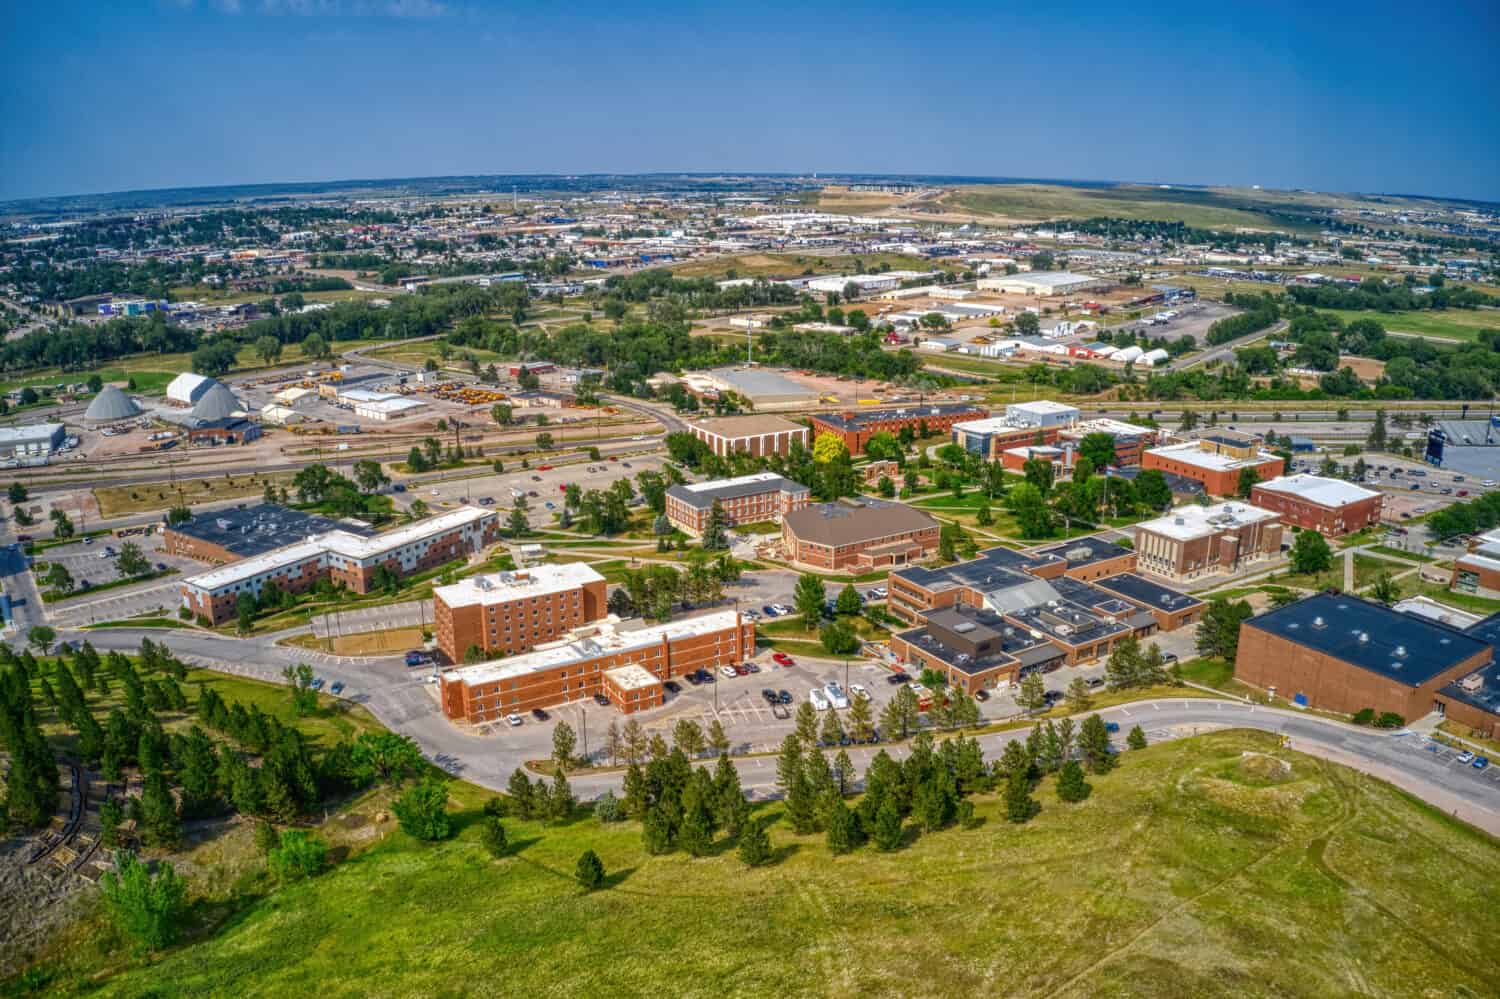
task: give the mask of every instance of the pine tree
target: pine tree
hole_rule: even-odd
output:
[[[576,806],[576,802],[564,772],[560,766],[555,771],[551,789],[548,795],[547,806],[548,817],[555,822],[563,821],[571,816]]]
[[[534,785],[519,766],[513,772],[508,781],[507,791],[511,799],[511,811],[517,816],[524,819],[533,818],[535,809]],[[629,783],[627,779],[627,792]]]
[[[1065,802],[1080,802],[1087,798],[1091,791],[1091,786],[1086,782],[1082,768],[1076,760],[1069,760],[1063,766],[1058,777],[1056,788],[1059,799]]]
[[[1085,764],[1090,772],[1098,774],[1107,773],[1114,766],[1114,758],[1110,751],[1110,737],[1104,722],[1098,714],[1092,714],[1084,721],[1079,734],[1079,746]]]
[[[819,741],[824,745],[831,746],[840,744],[844,737],[844,729],[838,712],[830,709],[825,715],[821,728]]]
[[[854,741],[858,743],[867,743],[873,734],[873,721],[870,701],[863,698],[853,698],[848,714],[847,731]]]
[[[1147,744],[1147,740],[1144,732],[1139,725],[1134,725],[1128,735],[1127,742],[1130,749],[1137,750],[1146,748]]]
[[[589,849],[580,856],[575,871],[575,877],[583,888],[587,891],[593,891],[603,886],[605,879],[605,871],[601,860],[593,850]]]
[[[830,796],[825,802],[826,826],[826,842],[831,852],[835,854],[848,853],[858,845],[859,827],[853,814],[838,796]]]
[[[144,836],[149,845],[170,848],[175,847],[181,840],[181,826],[175,802],[167,786],[165,778],[158,772],[151,772],[146,775],[142,801]]]
[[[801,776],[803,767],[802,756],[802,742],[796,734],[788,734],[783,741],[782,748],[777,761],[777,785],[784,793],[788,792],[797,779]]]
[[[803,701],[798,707],[795,718],[795,734],[804,746],[810,748],[816,745],[818,741],[818,726],[817,713],[810,701]]]
[[[671,823],[661,805],[655,805],[646,811],[642,824],[643,845],[648,854],[661,855],[670,852],[672,848]]]
[[[848,794],[854,782],[856,775],[853,763],[846,750],[841,749],[835,759],[833,768],[837,786],[840,796]]]
[[[763,824],[752,820],[746,824],[745,828],[739,839],[738,854],[741,861],[748,867],[759,866],[769,861],[772,854],[772,849],[768,834]]]
[[[878,849],[885,851],[891,851],[899,848],[904,837],[901,816],[894,801],[888,798],[881,805],[876,814],[874,831],[872,837]]]
[[[816,831],[817,825],[816,805],[817,801],[805,774],[800,769],[787,790],[785,802],[785,812],[789,823],[794,831],[799,834],[806,834]]]
[[[1029,779],[1024,771],[1017,770],[1008,775],[1005,799],[1008,819],[1014,823],[1025,823],[1036,813],[1038,806],[1031,796]]]

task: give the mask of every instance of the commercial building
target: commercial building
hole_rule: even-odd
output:
[[[189,428],[187,435],[190,444],[211,446],[245,444],[261,438],[263,430],[260,424],[241,418],[230,417],[223,419],[203,422]]]
[[[1231,574],[1246,565],[1272,560],[1280,555],[1283,530],[1278,514],[1240,501],[1230,501],[1209,506],[1187,505],[1172,510],[1165,516],[1137,524],[1133,533],[1138,570],[1175,581],[1185,581],[1213,575]]]
[[[1004,418],[1009,425],[1015,427],[1027,427],[1039,429],[1058,429],[1071,426],[1079,421],[1081,413],[1077,407],[1046,400],[1007,404]]]
[[[707,444],[714,453],[722,458],[739,451],[755,456],[787,455],[794,440],[810,448],[808,427],[779,417],[753,415],[710,419],[688,424],[688,431]]]
[[[48,455],[62,448],[67,439],[65,425],[61,423],[43,423],[10,427],[0,427],[0,458],[10,458],[21,459]]]
[[[811,417],[813,437],[830,432],[841,438],[852,456],[863,454],[866,443],[874,434],[882,432],[899,435],[903,428],[910,427],[913,433],[922,436],[947,433],[958,422],[986,419],[988,412],[980,405],[959,403],[837,413],[818,413]]]
[[[1351,715],[1369,707],[1377,713],[1392,712],[1409,721],[1447,708],[1439,692],[1493,664],[1493,647],[1487,640],[1416,615],[1405,614],[1351,595],[1319,593],[1245,621],[1241,626],[1235,668],[1236,678],[1304,706]]]
[[[262,554],[305,540],[310,536],[337,530],[364,537],[374,534],[367,525],[354,521],[332,519],[264,502],[244,509],[232,509],[198,514],[183,522],[162,527],[163,552],[216,564],[228,563]]]
[[[844,294],[849,283],[855,285],[860,295],[866,295],[895,288],[901,283],[901,275],[894,273],[887,274],[861,274],[846,276],[835,276],[814,278],[806,283],[807,291],[823,294]]]
[[[1112,464],[1117,466],[1140,465],[1146,449],[1158,441],[1158,430],[1107,418],[1100,418],[1075,423],[1058,430],[1056,441],[1059,446],[1076,450],[1084,438],[1096,434],[1106,434],[1114,440],[1115,454]],[[1066,463],[1071,466],[1071,459]]]
[[[386,422],[414,415],[427,409],[427,403],[419,399],[393,394],[379,394],[378,398],[356,401],[353,405],[353,411],[357,417],[377,422]]]
[[[1382,514],[1383,494],[1342,480],[1306,474],[1279,477],[1258,483],[1253,488],[1250,499],[1255,506],[1278,513],[1283,523],[1336,537],[1378,524]]]
[[[183,579],[179,587],[184,607],[217,625],[235,617],[237,599],[243,594],[258,598],[268,583],[292,593],[305,592],[325,577],[358,593],[369,593],[375,573],[382,567],[404,577],[479,551],[499,538],[499,518],[495,512],[466,506],[382,534],[363,536],[341,528],[235,561]]]
[[[683,381],[691,389],[716,396],[725,392],[732,392],[750,401],[757,411],[795,408],[814,405],[819,401],[819,392],[783,376],[776,372],[756,367],[726,367],[711,370],[700,375],[684,374]]]
[[[970,692],[1016,683],[1027,672],[1092,661],[1107,656],[1121,640],[1185,626],[1201,618],[1204,602],[1129,573],[1128,550],[1094,537],[1076,542],[1025,552],[999,548],[982,551],[976,559],[943,568],[907,567],[890,573],[888,610],[895,616],[916,626],[892,636],[890,647],[900,661],[943,672],[948,681]]]
[[[1494,599],[1500,597],[1500,530],[1485,533],[1471,539],[1466,552],[1455,559],[1449,587],[1455,591]]]
[[[475,723],[498,719],[508,714],[553,706],[603,693],[624,714],[661,705],[663,681],[702,669],[712,670],[750,658],[755,652],[755,625],[735,611],[723,611],[629,631],[611,620],[578,630],[571,639],[518,656],[446,671],[440,676],[440,699],[447,718]]]
[[[1467,727],[1480,737],[1493,739],[1500,738],[1500,661],[1492,661],[1489,665],[1478,671],[1459,678],[1440,689],[1435,699],[1435,710],[1448,720]],[[1500,646],[1500,614],[1495,614],[1469,626],[1465,630],[1468,635],[1486,642],[1493,647]]]
[[[954,422],[951,428],[953,443],[988,461],[1001,459],[1007,449],[1023,445],[1045,446],[1055,443],[1064,429],[1078,423],[1080,412],[1076,407],[1044,400],[1007,405],[1004,415],[978,420]]]
[[[1259,480],[1268,480],[1281,475],[1286,467],[1280,456],[1262,449],[1256,437],[1231,431],[1214,431],[1186,443],[1146,449],[1142,457],[1142,466],[1201,482],[1209,495],[1228,496],[1237,495],[1241,476],[1246,469],[1252,469]]]
[[[832,571],[851,569],[866,571],[882,567],[907,565],[927,557],[937,549],[940,530],[939,522],[924,512],[902,504],[865,498],[846,498],[838,502],[810,505],[784,516],[782,522],[783,545],[786,556],[792,561],[811,568]]]
[[[1062,296],[1110,288],[1110,282],[1101,278],[1067,272],[1046,272],[1034,271],[1009,275],[997,275],[980,278],[976,283],[978,290],[1043,297]]]
[[[567,563],[475,576],[433,590],[433,623],[437,645],[452,663],[462,662],[471,648],[498,655],[513,655],[540,644],[554,640],[565,633],[606,616],[607,586],[605,578],[584,563]]]
[[[713,503],[717,500],[730,527],[748,523],[779,522],[789,513],[803,508],[809,503],[810,491],[807,487],[774,473],[764,472],[727,480],[715,480],[702,483],[674,485],[667,490],[665,511],[670,523],[689,534],[700,535],[707,529]]]

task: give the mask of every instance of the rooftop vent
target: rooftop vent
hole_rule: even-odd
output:
[[[1469,691],[1478,691],[1484,686],[1484,678],[1482,670],[1464,678],[1460,682],[1460,686]]]
[[[1358,637],[1358,641],[1362,644],[1367,644],[1369,641],[1369,634],[1366,632],[1360,632]]]
[[[1324,620],[1321,616],[1315,616],[1311,623],[1314,628],[1318,628],[1320,629],[1326,627],[1326,624]]]
[[[1397,645],[1393,651],[1393,655],[1398,658],[1405,658],[1408,654],[1406,647],[1403,645]]]
[[[966,634],[975,630],[976,626],[974,622],[965,621],[957,625],[953,629],[955,633]]]

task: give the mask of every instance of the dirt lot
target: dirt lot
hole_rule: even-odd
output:
[[[348,656],[391,653],[419,647],[423,644],[421,628],[402,628],[384,631],[372,632],[337,637],[333,638],[333,650],[335,654]]]

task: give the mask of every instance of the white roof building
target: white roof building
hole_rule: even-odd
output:
[[[1231,501],[1208,506],[1188,505],[1176,508],[1160,518],[1136,524],[1136,530],[1149,532],[1184,541],[1216,535],[1226,530],[1241,526],[1279,520],[1279,514],[1252,506],[1241,501]]]
[[[471,686],[496,682],[599,658],[607,655],[659,647],[662,643],[698,636],[710,635],[736,627],[739,622],[738,611],[726,610],[630,631],[622,631],[609,620],[598,625],[596,633],[587,637],[540,646],[528,653],[494,661],[446,671],[443,677],[446,682],[461,682]]]
[[[193,405],[211,388],[218,383],[215,379],[189,372],[184,372],[177,375],[167,386],[166,395],[167,401],[189,406]]]
[[[555,565],[539,565],[528,569],[477,575],[446,586],[435,587],[434,597],[449,607],[498,605],[516,600],[572,591],[590,583],[603,583],[606,579],[586,563],[567,563]]]
[[[1289,476],[1283,476],[1260,482],[1256,488],[1276,493],[1294,496],[1324,507],[1336,508],[1380,496],[1380,493],[1343,480],[1302,473]]]

